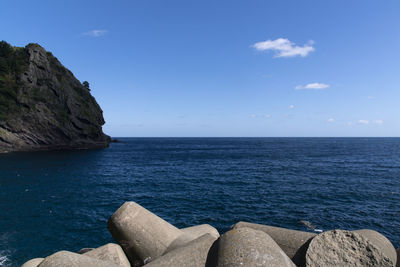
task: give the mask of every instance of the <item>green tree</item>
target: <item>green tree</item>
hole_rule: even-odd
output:
[[[13,52],[14,49],[13,48],[11,45],[4,41],[1,41],[0,44],[0,56],[2,57],[6,57],[6,58],[10,56]]]
[[[90,91],[90,87],[88,82],[86,81],[85,81],[82,83],[83,87],[84,87],[88,90]]]
[[[5,58],[0,56],[0,76],[3,73],[8,73],[9,71],[9,67],[6,59]]]

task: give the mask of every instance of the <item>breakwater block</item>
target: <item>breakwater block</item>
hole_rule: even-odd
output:
[[[217,239],[219,235],[218,231],[213,227],[207,224],[202,224],[204,225],[200,225],[179,229],[183,232],[182,233],[178,238],[173,241],[165,251],[164,254],[165,254],[179,247],[185,246],[185,245],[194,240],[205,234],[209,234]]]
[[[251,223],[245,222],[239,222],[232,226],[232,229],[236,229],[245,227],[261,231],[269,235],[279,246],[293,262],[298,266],[304,266],[305,262],[305,257],[308,245],[311,239],[317,235],[313,233],[300,231],[277,227],[265,225]]]
[[[362,231],[331,230],[318,235],[312,239],[307,250],[306,257],[306,267],[329,266],[395,266],[396,259],[392,260],[392,255],[387,254],[385,251],[390,251],[391,249],[387,247],[386,242],[382,242],[382,238],[375,234],[381,235],[379,233],[373,234],[369,232],[366,234]],[[372,238],[368,237],[371,235],[373,236]],[[379,239],[379,243],[375,241]],[[392,246],[390,242],[388,246]]]
[[[391,242],[384,236],[378,232],[373,230],[366,229],[362,229],[360,230],[356,230],[352,232],[354,232],[362,235],[368,239],[370,243],[377,247],[384,255],[390,258],[393,263],[397,263],[397,254],[395,249]]]
[[[108,228],[114,239],[123,249],[129,260],[132,265],[145,264],[157,258],[162,255],[174,240],[175,240],[183,234],[179,229],[134,202],[125,202],[111,217],[108,222]]]
[[[81,267],[118,267],[120,266],[112,262],[103,261],[98,259],[92,258],[84,255],[66,251],[60,251],[47,257],[41,262],[39,266],[42,267],[68,266]]]
[[[36,267],[45,259],[43,258],[35,258],[33,259],[32,259],[24,263],[21,267]]]
[[[220,236],[219,232],[215,228],[208,224],[201,224],[203,225],[198,225],[180,229],[183,233],[190,235],[196,238],[208,233],[216,238],[217,238]]]
[[[231,230],[220,236],[219,232],[211,225],[205,224],[179,229],[146,209],[135,202],[125,202],[109,219],[107,225],[112,236],[118,244],[110,243],[97,248],[85,248],[76,253],[65,251],[60,251],[45,258],[36,258],[24,263],[23,267],[54,267],[59,266],[90,267],[94,266],[105,267],[138,267],[142,266],[157,267],[202,267],[234,267],[259,266],[282,267],[314,267],[365,266],[400,267],[400,248],[396,250],[388,239],[376,231],[365,229],[352,231],[342,230],[332,230],[318,234],[265,225],[243,222],[239,222],[232,226]]]
[[[84,254],[84,255],[89,257],[94,258],[105,261],[113,262],[118,265],[122,267],[129,267],[131,266],[125,254],[120,246],[116,244],[110,243],[95,249],[89,251],[85,253]]]
[[[294,267],[295,265],[270,236],[264,232],[250,228],[244,227],[238,227],[240,228],[233,229],[224,234],[214,243],[209,252],[206,264],[207,267],[215,267],[256,266],[285,267]]]
[[[207,233],[206,234],[188,243],[184,246],[175,249],[171,251],[159,258],[145,265],[145,266],[154,267],[160,266],[167,267],[185,266],[194,267],[204,267],[206,262],[208,253],[210,248],[214,242],[217,238],[214,236]]]

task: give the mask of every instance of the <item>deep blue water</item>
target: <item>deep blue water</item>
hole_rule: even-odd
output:
[[[326,230],[335,228],[352,229],[368,228],[376,230],[386,235],[396,247],[400,246],[400,138],[127,138],[121,139],[122,143],[113,143],[110,148],[102,150],[0,154],[0,261],[4,265],[17,266],[30,258],[43,257],[59,250],[76,251],[84,247],[97,247],[113,240],[106,227],[107,220],[124,201],[135,201],[178,227],[207,223],[213,225],[222,233],[239,220],[309,231],[299,220],[308,220],[318,228]]]

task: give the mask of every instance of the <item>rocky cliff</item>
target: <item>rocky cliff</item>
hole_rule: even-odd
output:
[[[38,44],[28,44],[25,48],[13,47],[3,41],[0,45],[0,152],[60,149],[83,149],[107,147],[111,138],[103,133],[102,126],[105,122],[100,107],[88,89],[79,82],[70,71],[63,66],[53,55]]]

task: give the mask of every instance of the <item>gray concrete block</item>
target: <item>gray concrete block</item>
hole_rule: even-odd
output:
[[[165,250],[163,253],[163,255],[164,255],[177,248],[184,246],[195,239],[196,239],[196,237],[189,234],[182,233],[182,234],[175,239]]]
[[[243,222],[239,222],[233,226],[232,229],[236,229],[246,227],[257,230],[262,231],[269,235],[280,247],[293,262],[298,266],[305,266],[305,256],[309,242],[317,234],[306,232],[300,231],[277,227],[265,225]]]
[[[132,266],[149,262],[161,256],[173,241],[183,234],[180,230],[146,209],[134,202],[125,202],[111,217],[108,222],[108,228],[114,239],[123,249]]]
[[[208,233],[190,242],[184,246],[175,249],[166,254],[159,258],[145,265],[147,267],[175,267],[179,266],[192,267],[204,267],[206,262],[207,256],[210,248],[214,242],[217,238]]]
[[[21,267],[36,267],[45,259],[43,258],[35,258],[33,259],[32,259],[24,263]]]
[[[71,252],[65,251],[60,251],[47,257],[40,263],[39,267],[54,267],[58,266],[79,267],[120,267],[112,262],[109,262],[100,260],[83,255]]]
[[[83,254],[87,256],[105,261],[113,262],[118,265],[124,267],[129,267],[131,266],[125,254],[120,246],[116,244],[110,243],[95,249],[89,251]]]
[[[202,224],[204,225],[199,225],[180,229],[182,232],[182,234],[172,242],[166,250],[165,249],[164,255],[175,249],[183,246],[205,234],[209,234],[213,236],[214,236],[216,240],[219,236],[219,235],[218,231],[213,227],[207,224]]]
[[[218,238],[220,235],[216,228],[215,228],[208,224],[201,224],[203,225],[198,225],[180,229],[183,233],[188,234],[193,236],[194,238],[195,239],[203,235],[208,233],[216,238]]]
[[[386,255],[379,246],[376,246],[366,235],[355,232],[340,230],[331,230],[318,235],[312,239],[307,250],[306,257],[306,267],[329,266],[335,267],[340,266],[384,266],[391,267],[395,266],[395,262]]]
[[[207,259],[206,266],[210,267],[219,266],[217,267],[256,266],[285,267],[295,267],[294,263],[289,258],[269,235],[264,232],[245,227],[238,227],[222,235],[213,245],[210,249]]]
[[[395,249],[392,243],[383,235],[376,231],[367,229],[363,229],[359,230],[353,231],[364,236],[365,237],[373,244],[384,254],[391,259],[392,262],[395,263],[397,262],[397,254]]]

